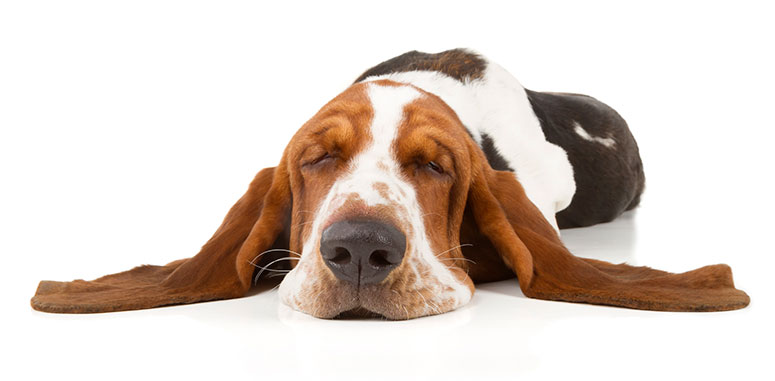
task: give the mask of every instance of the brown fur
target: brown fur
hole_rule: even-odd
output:
[[[399,72],[414,71],[433,71],[442,73],[461,82],[478,79],[482,77],[486,68],[486,61],[477,55],[462,49],[453,49],[442,52],[432,54],[415,51],[411,51],[384,62],[368,70],[356,79],[355,83],[359,82],[369,77]]]
[[[747,294],[734,288],[730,269],[725,265],[708,266],[678,275],[656,270],[575,257],[564,247],[555,231],[528,199],[513,173],[494,170],[454,113],[443,101],[431,94],[425,94],[405,108],[406,115],[393,148],[407,178],[416,189],[430,243],[460,281],[473,288],[473,281],[503,280],[516,274],[524,294],[532,298],[601,304],[643,309],[675,311],[715,311],[742,308],[750,302]],[[239,297],[249,290],[256,266],[269,262],[261,253],[276,246],[299,252],[310,231],[314,212],[334,182],[346,169],[348,161],[368,143],[368,126],[373,115],[363,84],[356,84],[323,107],[291,140],[278,167],[260,171],[243,197],[232,208],[217,231],[196,256],[161,266],[144,266],[91,281],[42,282],[31,302],[34,309],[47,312],[84,313],[129,310]],[[415,275],[399,265],[382,283],[360,289],[361,307],[395,320],[420,316],[419,307],[429,295],[427,290],[405,292]],[[315,250],[315,295],[304,308],[321,317],[334,317],[341,312],[336,305],[352,298],[354,290],[335,278]],[[328,217],[326,223],[355,216],[382,217],[407,232],[406,222],[398,220],[395,211],[404,205],[366,207],[352,194],[345,209]],[[424,165],[432,160],[445,169],[442,175],[429,170]],[[453,308],[441,305],[437,313]],[[462,241],[475,246],[458,247]],[[383,85],[400,86],[384,80]]]

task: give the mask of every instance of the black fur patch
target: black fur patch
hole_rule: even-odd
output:
[[[492,168],[496,170],[507,171],[513,172],[514,170],[508,166],[507,162],[494,145],[493,139],[486,133],[482,133],[481,138],[481,148],[485,154],[488,162]]]
[[[644,188],[645,180],[643,168],[637,144],[623,118],[613,109],[592,97],[578,94],[535,92],[526,89],[528,99],[540,123],[547,140],[565,150],[573,169],[576,191],[570,205],[565,209],[557,213],[557,221],[560,228],[582,227],[613,220],[623,212],[637,206]],[[610,147],[583,138],[575,131],[576,123],[593,136],[613,139],[615,144]]]
[[[454,49],[434,54],[412,51],[403,54],[381,63],[363,73],[354,83],[360,82],[369,77],[412,71],[437,71],[462,82],[474,80],[481,78],[487,66],[487,62],[479,56],[463,49]]]

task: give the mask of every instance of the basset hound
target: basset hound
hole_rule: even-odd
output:
[[[587,95],[528,91],[503,68],[472,51],[457,49],[434,54],[412,51],[379,64],[359,76],[355,83],[320,109],[292,138],[277,166],[261,170],[198,255],[161,266],[143,266],[90,281],[41,282],[31,303],[35,310],[62,313],[86,313],[141,309],[243,296],[266,270],[289,269],[279,287],[279,299],[291,308],[324,319],[348,314],[375,315],[390,319],[407,319],[447,312],[465,305],[473,296],[475,283],[516,278],[526,297],[666,311],[714,311],[738,309],[750,303],[747,294],[734,288],[730,267],[716,264],[680,274],[572,256],[560,240],[559,229],[604,223],[637,206],[644,187],[644,175],[638,147],[624,120],[611,108]]]

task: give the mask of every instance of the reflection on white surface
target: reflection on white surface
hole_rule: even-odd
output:
[[[288,340],[292,341],[297,349],[296,355],[305,360],[298,363],[296,370],[306,379],[314,379],[324,375],[335,375],[355,378],[368,374],[370,379],[401,377],[402,371],[408,368],[417,370],[416,378],[432,378],[441,372],[440,368],[445,366],[451,343],[460,331],[471,319],[471,307],[464,307],[446,314],[409,321],[389,321],[378,319],[344,320],[321,320],[293,310],[280,303],[278,307],[278,319],[290,329]],[[390,364],[402,364],[399,368]]]
[[[587,228],[567,229],[561,231],[561,238],[568,249],[576,256],[594,258],[616,263],[629,262],[634,258],[637,241],[636,217],[639,209],[635,209],[624,213],[613,222],[597,225],[593,229]]]

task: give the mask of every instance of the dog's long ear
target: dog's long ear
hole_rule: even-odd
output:
[[[609,305],[640,309],[672,311],[715,311],[739,309],[749,304],[749,296],[734,287],[730,268],[726,265],[714,265],[679,274],[675,274],[643,267],[637,267],[575,257],[565,248],[555,231],[530,201],[513,173],[493,170],[482,156],[477,153],[473,159],[474,165],[468,203],[480,233],[489,239],[502,259],[517,275],[521,289],[526,296],[534,298]]]
[[[41,281],[31,302],[32,307],[40,311],[60,313],[91,313],[143,309],[169,305],[190,303],[243,296],[250,288],[256,257],[263,251],[270,248],[288,223],[287,218],[291,203],[291,194],[286,163],[284,159],[278,167],[265,169],[259,172],[251,183],[247,191],[230,210],[219,228],[196,256],[172,262],[164,266],[140,266],[128,271],[105,276],[92,281],[77,280],[70,282]]]

